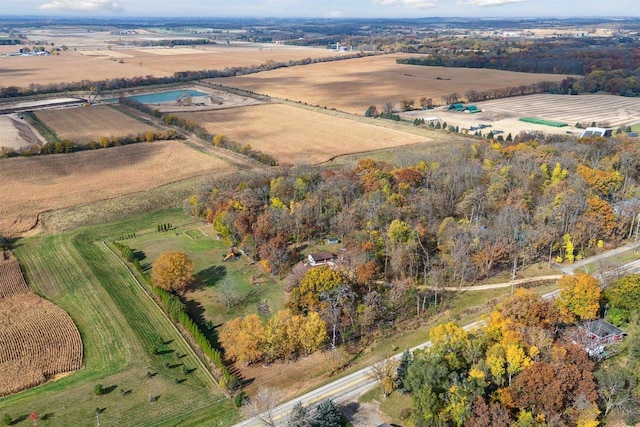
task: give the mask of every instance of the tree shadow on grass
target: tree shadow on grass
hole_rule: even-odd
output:
[[[25,414],[11,420],[13,421],[8,425],[15,425],[20,423],[28,419],[30,414]]]
[[[218,348],[219,346],[217,333],[215,329],[216,327],[207,320],[205,316],[205,310],[202,304],[195,300],[183,300],[185,307],[185,309],[189,315],[198,326],[203,333],[211,343],[214,348]]]
[[[140,250],[135,250],[133,253],[134,259],[138,259],[140,261],[144,261],[142,260],[146,259],[146,255],[144,251]]]
[[[103,387],[102,392],[103,395],[105,395],[109,394],[115,390],[118,386],[116,385],[112,385],[108,387]]]
[[[218,265],[214,265],[210,267],[201,271],[196,274],[196,279],[194,282],[193,289],[200,289],[215,286],[219,282],[224,279],[227,275],[227,270],[225,266]]]

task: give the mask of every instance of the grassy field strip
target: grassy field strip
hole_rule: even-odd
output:
[[[52,300],[68,312],[80,330],[85,348],[85,368],[59,380],[0,400],[0,413],[10,413],[14,418],[25,417],[33,410],[41,414],[49,414],[55,425],[88,425],[95,422],[95,408],[105,409],[100,418],[101,426],[207,425],[210,418],[225,423],[232,422],[237,415],[230,402],[213,385],[208,374],[189,346],[148,296],[142,296],[142,289],[131,282],[131,271],[122,269],[119,258],[109,255],[98,241],[135,226],[126,222],[117,226],[99,226],[80,233],[36,237],[19,241],[15,252],[34,291]],[[158,338],[172,342],[164,348],[170,349],[167,354],[151,355]],[[99,382],[115,391],[103,396],[94,396],[91,389]],[[183,362],[190,372],[185,375],[179,366]],[[155,402],[148,402],[149,394],[159,398]],[[156,373],[151,379],[144,374],[150,371]]]
[[[96,282],[88,270],[83,271],[84,263],[78,261],[80,257],[76,250],[61,236],[51,236],[43,239],[38,250],[25,249],[24,253],[19,248],[17,254],[30,284],[37,293],[57,303],[68,312],[80,330],[85,350],[85,365],[92,371],[98,371],[105,375],[115,372],[133,356],[129,347],[125,345],[121,335],[114,331],[129,329],[126,320],[106,293]],[[51,265],[64,266],[64,268],[50,268]],[[101,310],[91,310],[100,306]]]
[[[174,330],[180,337],[182,341],[190,350],[191,355],[198,361],[200,366],[206,374],[206,375],[211,382],[211,385],[219,388],[219,385],[205,364],[197,355],[191,346],[180,332],[172,321],[168,318],[163,310],[149,294],[144,287],[122,259],[103,241],[101,242],[105,249],[113,255],[129,273],[131,277],[137,284],[140,289],[157,308],[163,315],[166,321],[170,323]]]

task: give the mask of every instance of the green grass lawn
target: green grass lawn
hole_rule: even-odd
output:
[[[266,302],[272,313],[284,307],[285,295],[279,282],[271,276],[264,274],[260,266],[244,255],[224,262],[223,260],[230,247],[219,239],[210,225],[197,222],[180,211],[167,211],[164,216],[158,216],[158,222],[148,227],[135,230],[136,237],[120,241],[136,252],[144,268],[149,269],[160,254],[170,250],[180,250],[185,252],[195,265],[196,281],[192,287],[184,293],[183,298],[191,315],[201,323],[210,322],[214,325],[218,325],[232,318],[256,312],[259,303]],[[164,232],[157,232],[157,224],[170,223],[174,229]],[[230,293],[235,303],[228,306],[223,296],[225,292]],[[251,276],[261,278],[259,285],[251,283]]]
[[[96,410],[100,410],[100,426],[205,425],[221,421],[227,425],[237,420],[237,413],[212,380],[190,347],[122,263],[102,242],[112,240],[116,236],[154,226],[160,219],[165,223],[167,215],[185,218],[183,214],[174,211],[144,216],[106,225],[86,228],[63,234],[38,236],[18,241],[14,251],[33,290],[66,310],[80,329],[84,348],[84,368],[51,383],[0,399],[0,414],[8,414],[19,421],[15,425],[31,425],[27,417],[33,410],[46,417],[40,425],[96,425]],[[101,396],[94,396],[93,389],[98,382],[110,392]],[[153,348],[160,348],[160,354],[154,355]]]

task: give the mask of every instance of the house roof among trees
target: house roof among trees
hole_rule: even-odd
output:
[[[324,251],[320,252],[317,252],[309,254],[309,256],[315,263],[328,261],[333,259],[334,257],[332,253],[328,251]]]
[[[594,335],[600,338],[605,338],[614,336],[618,336],[627,335],[624,331],[605,321],[601,319],[597,319],[584,322],[581,327],[589,332]]]

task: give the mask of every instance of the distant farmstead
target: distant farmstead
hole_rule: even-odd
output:
[[[613,133],[613,130],[608,128],[591,127],[587,127],[583,132],[580,138],[595,137],[611,137]]]
[[[309,263],[313,266],[324,265],[334,261],[335,257],[332,253],[327,251],[319,252],[312,253],[308,255],[308,259]]]

